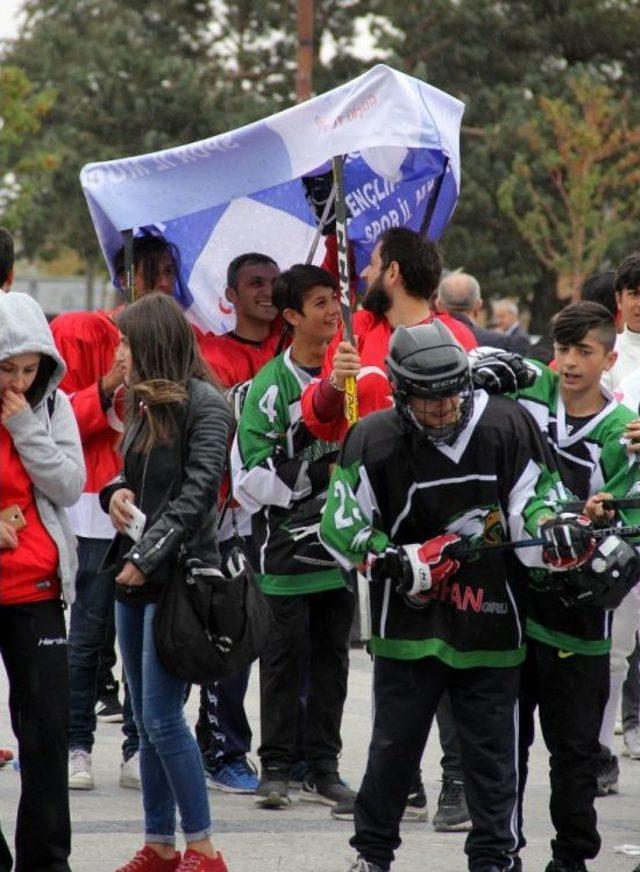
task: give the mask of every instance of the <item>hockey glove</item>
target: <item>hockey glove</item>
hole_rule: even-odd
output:
[[[251,386],[252,381],[251,379],[244,382],[240,382],[232,386],[226,390],[226,396],[229,403],[231,405],[236,423],[239,421],[248,392]]]
[[[562,513],[556,517],[544,522],[540,528],[540,534],[544,542],[542,550],[543,561],[551,570],[570,570],[582,565],[592,556],[596,546],[592,524],[586,516],[569,513]]]
[[[530,386],[535,381],[536,375],[535,371],[529,367],[520,355],[497,349],[477,349],[470,354],[471,369],[473,385],[477,389],[482,389],[491,394],[501,394],[516,391]]]
[[[415,544],[400,546],[398,550],[401,571],[396,589],[398,593],[404,594],[413,605],[425,605],[428,600],[427,595],[434,585],[441,583],[454,574],[460,567],[460,563],[447,552],[454,544],[460,542],[460,537],[454,534],[446,534],[428,540],[421,545]]]

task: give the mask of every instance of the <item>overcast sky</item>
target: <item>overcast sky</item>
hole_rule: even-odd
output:
[[[15,37],[17,33],[17,22],[16,18],[18,9],[22,5],[21,0],[0,0],[0,39]]]

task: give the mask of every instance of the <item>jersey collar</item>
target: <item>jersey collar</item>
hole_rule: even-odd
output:
[[[582,439],[595,429],[603,419],[607,417],[610,413],[618,404],[612,394],[605,388],[601,386],[601,390],[607,401],[602,410],[596,415],[588,419],[584,425],[574,430],[568,435],[566,421],[567,413],[558,380],[557,397],[556,426],[557,430],[557,441],[559,447],[566,447],[574,444]]]

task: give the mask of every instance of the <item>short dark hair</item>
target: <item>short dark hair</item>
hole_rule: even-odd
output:
[[[171,256],[177,274],[179,270],[179,251],[175,245],[162,237],[149,234],[133,238],[133,259],[134,271],[141,270],[145,288],[150,291],[154,290],[158,274],[158,262],[160,257],[168,252]],[[114,267],[116,278],[124,278],[125,266],[125,246],[119,249],[114,258]]]
[[[0,288],[3,287],[14,266],[15,259],[14,238],[7,228],[0,226]]]
[[[387,268],[393,260],[398,263],[406,291],[411,296],[430,299],[438,287],[442,270],[442,256],[436,244],[422,237],[417,233],[407,228],[394,227],[387,230],[380,236],[380,256],[383,268]]]
[[[617,267],[615,273],[615,280],[614,284],[615,290],[618,293],[625,289],[629,289],[634,290],[640,288],[640,253],[635,252],[624,259]]]
[[[239,272],[244,266],[265,264],[272,265],[279,270],[278,264],[270,256],[256,252],[249,252],[238,256],[231,261],[227,270],[227,286],[237,290]]]
[[[552,322],[552,337],[553,341],[563,345],[575,345],[581,342],[589,331],[593,330],[597,332],[598,339],[609,351],[613,349],[615,345],[617,334],[613,315],[601,304],[590,301],[582,301],[568,305],[557,314]]]
[[[327,271],[317,266],[304,264],[296,264],[279,275],[273,284],[272,299],[274,305],[280,313],[289,308],[302,313],[305,295],[313,287],[319,285],[337,290],[338,284],[334,276]]]
[[[582,287],[581,296],[582,301],[590,301],[598,303],[608,309],[613,316],[617,315],[618,309],[614,285],[615,273],[612,269],[601,273],[595,274],[588,278]]]

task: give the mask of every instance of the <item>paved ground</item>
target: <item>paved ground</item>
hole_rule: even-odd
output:
[[[332,821],[325,806],[295,801],[288,810],[277,812],[256,809],[251,797],[236,797],[214,792],[209,794],[216,823],[216,840],[226,856],[231,872],[345,872],[353,855],[348,845],[351,823]],[[92,792],[72,792],[73,845],[72,868],[76,872],[112,872],[140,846],[140,793],[117,786],[120,736],[118,725],[100,725],[93,763],[98,787]],[[627,843],[640,844],[640,762],[621,758],[621,794],[597,801],[604,847],[590,868],[599,872],[630,872],[640,860],[614,853],[614,847]],[[370,662],[361,650],[352,654],[350,687],[344,722],[343,776],[354,786],[363,773],[370,730]],[[436,834],[430,824],[407,824],[403,831],[404,842],[393,870],[400,872],[455,872],[466,869],[462,849],[464,834]],[[547,755],[538,741],[535,748],[526,808],[529,844],[523,856],[526,872],[541,872],[547,863],[550,828],[548,818]],[[8,767],[0,773],[0,819],[11,838],[19,791],[19,774]],[[439,785],[439,749],[436,736],[431,738],[426,752],[423,767],[430,809],[435,808]],[[248,712],[258,741],[258,688],[255,674],[248,695]],[[5,706],[0,716],[1,744],[14,748]],[[195,722],[195,695],[188,705],[189,718]],[[6,682],[1,675],[2,693],[6,698]]]

